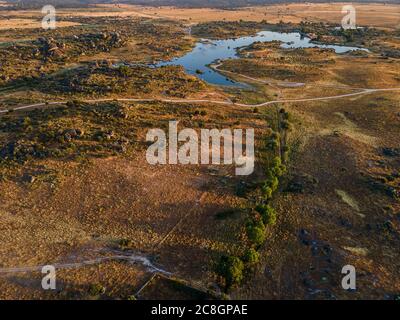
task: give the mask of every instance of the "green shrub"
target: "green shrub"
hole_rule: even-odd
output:
[[[131,72],[130,68],[128,66],[122,65],[120,66],[119,66],[118,70],[121,75],[125,77],[129,76]]]
[[[261,215],[263,223],[266,225],[273,225],[276,223],[277,215],[275,209],[269,205],[260,204],[255,207],[256,211]]]
[[[265,241],[266,237],[265,230],[265,226],[263,222],[264,221],[253,219],[247,223],[246,230],[247,237],[252,244],[256,247],[258,247],[262,245]]]
[[[287,120],[283,120],[280,125],[282,129],[289,130],[291,129],[291,125],[289,121]]]
[[[267,147],[268,149],[273,151],[277,149],[279,147],[279,143],[278,140],[273,140],[271,139],[267,141]]]
[[[290,115],[289,112],[288,112],[283,108],[281,109],[280,110],[280,114],[281,114],[283,119],[288,120],[290,119]]]
[[[260,254],[253,248],[251,248],[246,250],[243,256],[243,260],[246,264],[250,265],[254,265],[258,263],[260,258]]]
[[[264,186],[267,187],[271,188],[272,192],[276,191],[279,185],[279,181],[277,177],[273,174],[270,172],[269,171],[268,176],[264,183]]]
[[[129,249],[133,247],[134,246],[134,242],[132,240],[128,239],[120,239],[118,242],[119,247],[123,250]]]
[[[23,120],[23,126],[26,127],[30,126],[32,122],[30,118],[29,117],[25,117]]]
[[[269,187],[266,185],[265,184],[262,188],[262,191],[265,199],[268,200],[272,198],[273,190]]]
[[[100,284],[91,284],[89,288],[89,294],[92,296],[96,296],[104,294],[106,292],[106,288]]]
[[[263,191],[264,196],[267,200],[272,198],[272,194],[278,189],[279,184],[279,180],[278,178],[283,175],[286,171],[286,166],[281,163],[281,159],[279,157],[275,157],[272,162],[271,166],[268,170],[267,173],[267,177],[262,188],[262,193]]]
[[[273,132],[268,138],[266,144],[266,145],[268,149],[273,151],[277,149],[279,146],[279,133],[275,132]]]
[[[278,167],[281,165],[281,159],[279,157],[275,157],[272,162],[272,164],[273,168]]]
[[[226,290],[234,285],[239,284],[243,279],[243,275],[244,265],[240,258],[233,256],[222,256],[218,264],[217,269],[217,273],[225,279]]]
[[[279,177],[283,175],[286,171],[286,166],[282,164],[280,157],[275,157],[272,162],[272,165],[270,169],[269,170],[270,174]]]

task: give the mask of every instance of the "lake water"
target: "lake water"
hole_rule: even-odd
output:
[[[257,35],[225,40],[208,40],[197,43],[194,49],[190,52],[183,56],[170,61],[161,62],[156,66],[175,65],[182,65],[185,69],[187,73],[194,75],[211,84],[229,86],[236,86],[241,85],[207,66],[219,60],[233,59],[238,58],[237,53],[237,49],[241,47],[250,45],[255,42],[259,41],[263,42],[276,40],[283,41],[282,48],[305,48],[314,47],[334,49],[336,53],[343,53],[354,50],[367,50],[361,48],[336,45],[325,45],[312,43],[310,38],[302,37],[299,33],[295,32],[291,33],[284,33],[268,31],[260,31]],[[197,69],[203,74],[197,74]]]

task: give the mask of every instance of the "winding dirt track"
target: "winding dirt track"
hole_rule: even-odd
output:
[[[112,250],[108,252],[114,255],[107,256],[105,255],[100,257],[84,260],[79,261],[62,263],[58,263],[52,264],[56,269],[72,269],[79,268],[85,266],[93,265],[108,261],[125,261],[134,264],[140,264],[144,266],[147,270],[152,272],[161,274],[170,275],[171,273],[155,266],[147,257],[134,254],[122,254],[121,252]],[[39,265],[37,266],[24,266],[20,267],[0,268],[0,275],[5,274],[27,272],[32,272],[36,271],[40,272],[45,265]]]
[[[344,98],[378,92],[393,91],[400,91],[400,88],[358,88],[333,86],[338,89],[361,90],[359,91],[345,94],[330,96],[295,99],[272,100],[257,104],[251,104],[235,103],[229,100],[227,101],[203,99],[173,99],[151,98],[108,98],[87,100],[83,100],[83,102],[90,103],[113,101],[130,102],[150,102],[183,103],[210,103],[222,105],[233,105],[243,107],[250,107],[250,108],[266,106],[279,103],[307,102],[308,101],[320,101]],[[209,66],[218,72],[227,73],[234,75],[253,81],[269,85],[272,84],[284,86],[288,84],[291,85],[305,85],[305,83],[290,82],[288,83],[274,82],[262,79],[255,78],[242,74],[222,69],[220,69],[221,63]],[[54,101],[52,102],[39,103],[21,106],[8,110],[0,110],[0,115],[11,111],[15,111],[52,105],[62,105],[67,103],[67,101]]]
[[[178,103],[180,104],[185,103],[209,103],[223,105],[231,105],[243,107],[260,107],[280,103],[306,102],[311,101],[320,101],[337,99],[381,92],[396,91],[400,91],[400,88],[384,88],[380,89],[362,89],[361,91],[345,94],[330,96],[318,97],[310,98],[292,99],[272,100],[257,104],[251,104],[235,103],[231,101],[214,100],[204,99],[178,99],[144,98],[109,98],[86,100],[82,100],[83,102],[92,103],[112,101],[131,102],[155,102]],[[62,105],[67,103],[67,101],[52,101],[54,102],[39,103],[21,106],[8,110],[0,110],[0,114],[9,112],[10,111],[16,111],[33,108],[36,108],[53,105]]]

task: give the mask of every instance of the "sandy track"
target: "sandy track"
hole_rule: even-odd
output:
[[[150,272],[163,274],[170,275],[171,273],[164,270],[155,266],[147,257],[131,253],[132,254],[128,254],[113,250],[107,250],[108,253],[112,253],[114,255],[107,256],[103,256],[95,258],[71,262],[59,263],[51,264],[57,269],[74,269],[90,265],[94,265],[109,261],[124,261],[128,262],[132,264],[140,264],[144,266]],[[0,274],[6,274],[41,271],[45,265],[40,265],[36,266],[27,266],[4,268],[0,268]]]
[[[227,101],[203,99],[171,99],[149,98],[109,98],[85,100],[81,102],[92,103],[113,101],[130,102],[157,102],[176,103],[180,104],[185,103],[209,103],[223,105],[231,105],[243,107],[250,107],[250,108],[266,106],[274,104],[283,103],[303,102],[314,101],[320,101],[337,99],[381,92],[400,91],[400,88],[383,88],[379,89],[363,89],[362,91],[345,94],[319,97],[295,99],[272,100],[257,104],[251,104],[235,103],[231,101]],[[10,111],[16,111],[53,105],[62,105],[67,103],[67,101],[53,101],[51,102],[39,103],[21,106],[8,110],[0,110],[0,114],[9,112]]]

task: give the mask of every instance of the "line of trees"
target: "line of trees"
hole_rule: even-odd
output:
[[[267,234],[267,228],[276,224],[277,218],[277,213],[271,203],[272,198],[274,193],[278,190],[280,179],[286,172],[286,167],[284,163],[288,158],[289,149],[286,144],[287,132],[291,127],[289,120],[289,113],[281,108],[277,116],[277,128],[279,132],[273,132],[267,137],[266,142],[267,153],[273,155],[272,159],[266,169],[265,179],[261,186],[261,197],[254,207],[251,211],[245,226],[246,240],[246,247],[241,256],[222,256],[217,266],[217,274],[223,278],[225,283],[225,291],[227,291],[232,287],[242,282],[246,271],[252,271],[261,258],[259,252],[266,240]]]

